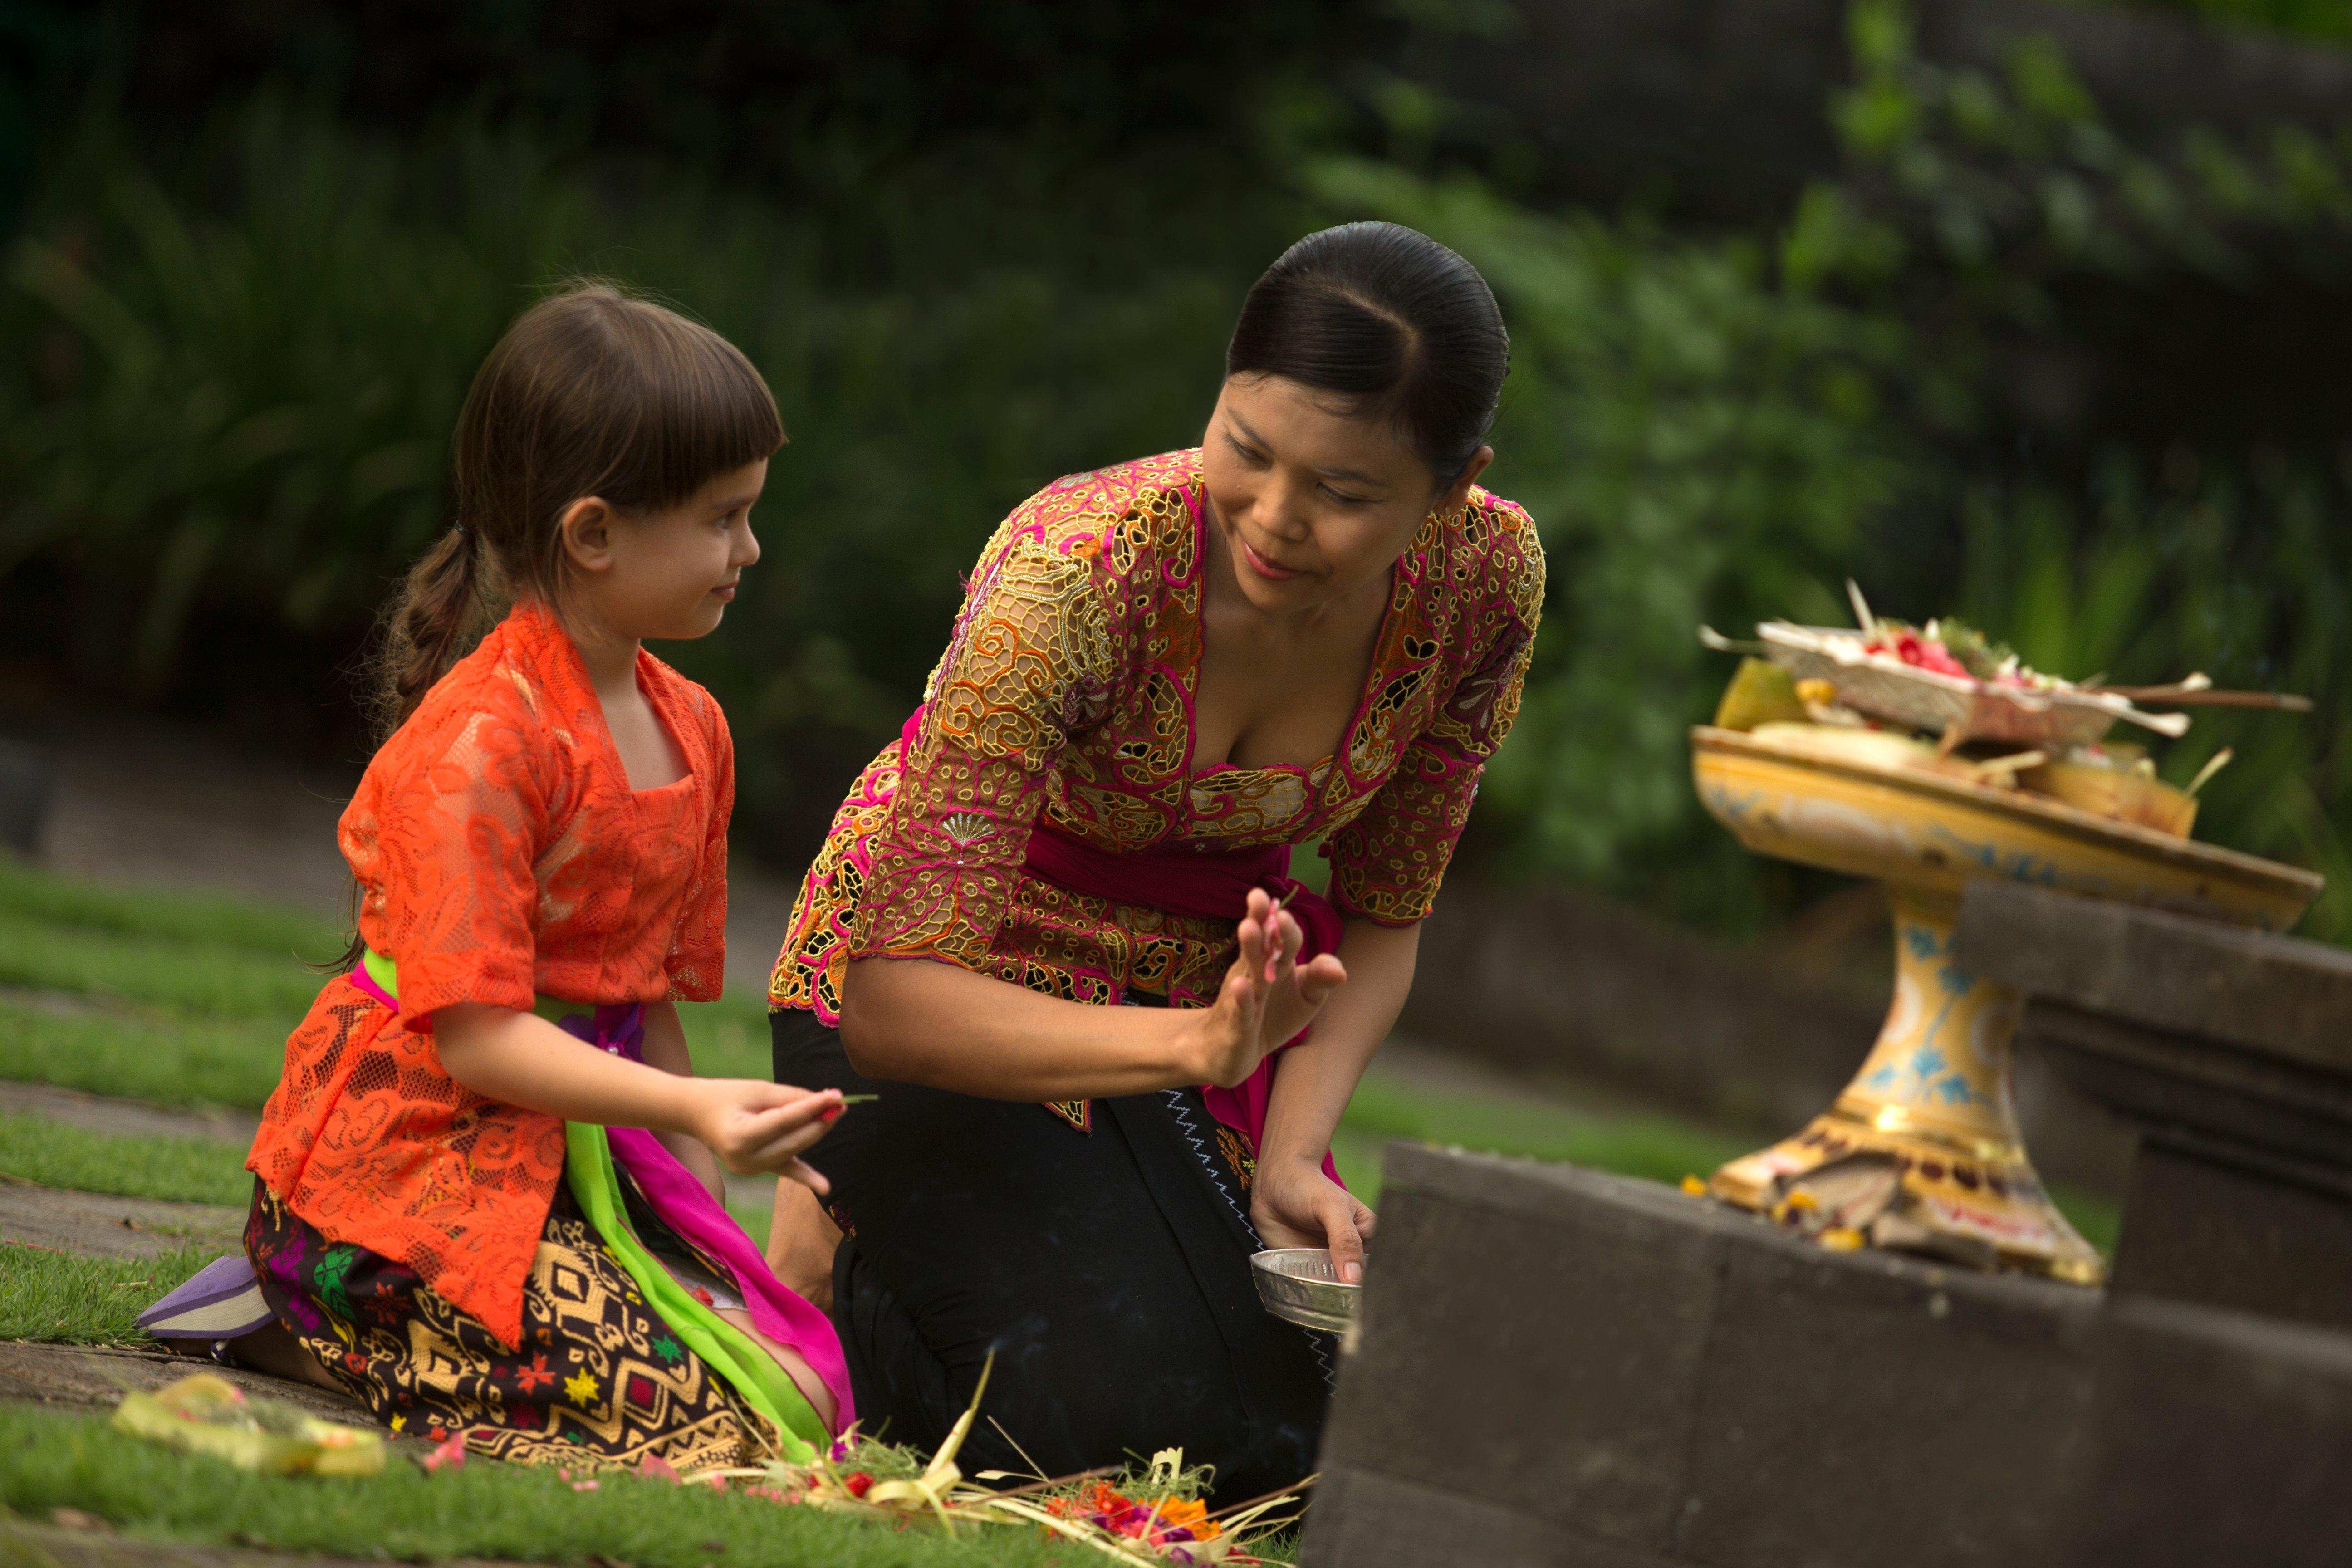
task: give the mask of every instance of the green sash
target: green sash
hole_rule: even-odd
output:
[[[566,1122],[565,1181],[583,1213],[647,1304],[681,1341],[753,1411],[772,1425],[787,1458],[804,1463],[814,1458],[831,1436],[803,1394],[763,1347],[688,1292],[642,1244],[627,1217],[605,1130],[600,1125]],[[371,980],[396,1003],[399,996],[395,962],[369,949],[362,961]],[[541,998],[535,1011],[552,1021],[562,1011],[586,1006]]]
[[[806,1463],[831,1436],[798,1386],[761,1346],[688,1292],[642,1245],[628,1220],[604,1129],[598,1125],[566,1122],[566,1180],[583,1213],[650,1306],[713,1372],[724,1377],[744,1403],[776,1426],[787,1458]]]

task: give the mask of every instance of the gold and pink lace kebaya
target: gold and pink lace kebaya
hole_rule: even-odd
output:
[[[841,976],[852,956],[930,957],[1075,1001],[1107,1005],[1140,991],[1184,1006],[1213,999],[1231,958],[1234,925],[1076,892],[1024,866],[1035,823],[1119,856],[1293,845],[1320,837],[1331,865],[1330,898],[1342,915],[1402,926],[1426,917],[1472,805],[1482,769],[1515,718],[1544,593],[1544,561],[1535,530],[1520,507],[1475,488],[1462,510],[1428,518],[1400,561],[1360,698],[1336,753],[1308,766],[1196,765],[1192,704],[1201,660],[1204,507],[1198,451],[1188,449],[1063,479],[1022,504],[982,551],[948,647],[929,681],[923,710],[856,780],[805,880],[771,983],[771,1003],[837,1023]]]

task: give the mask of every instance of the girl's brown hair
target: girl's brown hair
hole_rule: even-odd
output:
[[[492,350],[472,383],[455,433],[453,459],[456,523],[413,567],[385,615],[373,702],[382,736],[397,728],[485,627],[499,603],[527,595],[560,605],[566,561],[558,523],[570,503],[593,495],[626,512],[684,502],[711,479],[771,456],[786,437],[772,393],[741,351],[709,329],[605,282],[574,281],[522,313]]]

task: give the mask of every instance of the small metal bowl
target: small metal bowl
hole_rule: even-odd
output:
[[[1274,1315],[1304,1327],[1334,1333],[1345,1331],[1356,1318],[1362,1286],[1340,1281],[1327,1248],[1282,1248],[1257,1252],[1251,1260],[1257,1292],[1265,1309]]]

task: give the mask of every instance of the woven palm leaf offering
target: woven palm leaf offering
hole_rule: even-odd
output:
[[[248,1470],[268,1474],[363,1477],[380,1474],[385,1462],[385,1443],[382,1433],[315,1417],[281,1402],[252,1397],[224,1378],[199,1372],[149,1393],[132,1392],[124,1394],[110,1423],[119,1431],[187,1452],[212,1456]]]
[[[992,1355],[980,1380],[971,1405],[933,1456],[866,1436],[854,1428],[809,1458],[682,1477],[666,1468],[642,1472],[677,1481],[730,1487],[779,1504],[816,1508],[903,1527],[922,1523],[951,1534],[994,1526],[1026,1528],[1087,1546],[1112,1559],[1137,1563],[1254,1568],[1268,1561],[1251,1551],[1297,1523],[1305,1480],[1296,1489],[1212,1510],[1203,1496],[1213,1475],[1207,1467],[1186,1467],[1181,1448],[1161,1449],[1146,1468],[1108,1468],[1060,1478],[989,1470],[967,1479],[955,1459],[977,1418],[992,1367]]]
[[[2109,739],[2118,723],[2166,739],[2187,732],[2189,714],[2151,710],[2214,705],[2307,710],[2307,700],[2282,694],[2216,691],[2201,674],[2159,688],[2076,682],[2030,668],[2013,651],[1953,618],[1910,625],[1877,617],[1850,583],[1858,625],[1853,631],[1768,621],[1745,643],[1700,628],[1707,647],[1745,654],[1710,724],[1693,731],[1694,778],[1703,803],[1749,850],[1885,882],[1894,911],[1896,977],[1891,1009],[1867,1059],[1832,1107],[1791,1138],[1727,1163],[1696,1190],[1770,1218],[1832,1250],[1878,1246],[2093,1285],[2104,1278],[2104,1262],[2052,1205],[2021,1141],[2013,1102],[2011,1043],[2022,999],[1961,969],[1953,949],[1960,894],[1972,878],[2020,879],[2086,897],[2154,905],[2276,931],[2293,924],[2323,885],[2313,874],[2192,840],[2198,791],[2231,756],[2225,748],[2183,787],[2162,782],[2144,742]]]

